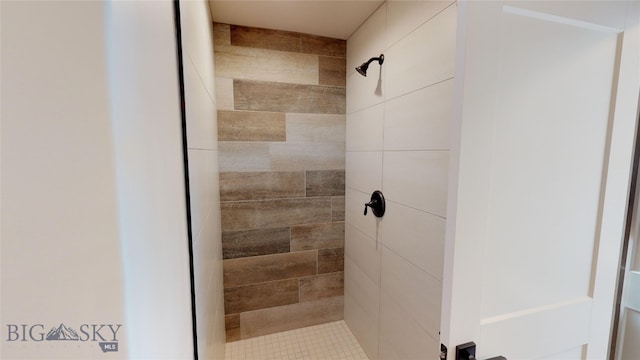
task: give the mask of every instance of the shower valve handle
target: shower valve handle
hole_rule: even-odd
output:
[[[366,216],[368,211],[368,207],[370,207],[373,213],[377,217],[382,217],[385,212],[385,200],[383,194],[379,190],[375,190],[372,194],[369,202],[364,204],[365,205],[364,210],[364,215]]]
[[[367,214],[367,207],[371,207],[372,209],[376,206],[377,202],[378,201],[374,199],[367,203],[365,203],[364,212],[365,217]]]

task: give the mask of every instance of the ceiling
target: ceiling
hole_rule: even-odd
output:
[[[223,1],[209,0],[212,17],[214,22],[304,33],[347,40],[357,29],[384,1],[380,0],[299,0],[295,1],[249,0],[229,0]]]

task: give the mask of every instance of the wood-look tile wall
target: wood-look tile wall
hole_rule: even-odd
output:
[[[296,33],[215,23],[214,28],[214,41],[218,119],[222,237],[224,264],[224,295],[227,342],[336,320],[343,319],[345,171],[346,41]]]

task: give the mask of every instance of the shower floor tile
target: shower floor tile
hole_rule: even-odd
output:
[[[225,360],[368,360],[368,358],[343,320],[334,322],[287,331],[225,344]]]

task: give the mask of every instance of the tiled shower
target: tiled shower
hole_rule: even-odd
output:
[[[211,64],[215,71],[210,96],[215,107],[198,113],[215,122],[219,172],[211,171],[219,181],[221,233],[210,241],[219,241],[222,253],[210,252],[217,264],[209,283],[196,284],[196,294],[204,287],[211,294],[200,302],[218,298],[223,305],[227,343],[343,319],[370,359],[423,358],[425,354],[438,354],[449,149],[449,120],[451,116],[456,22],[456,4],[451,1],[386,1],[347,41],[297,33],[208,22],[196,31],[198,41],[210,40],[213,44]],[[374,190],[382,190],[387,200],[387,212],[382,219],[362,215],[365,204]],[[199,342],[218,344],[201,355],[219,354],[224,341],[219,331],[208,332]],[[356,73],[353,67],[384,52],[385,64],[372,63],[366,78]],[[222,316],[208,316],[219,325]],[[219,297],[210,292],[215,288],[221,289]]]
[[[218,127],[222,229],[222,249],[224,261],[224,297],[227,342],[343,319],[343,314],[345,105],[345,41],[304,34],[215,23],[213,27],[218,109]]]
[[[475,263],[467,261],[484,250],[473,223],[488,211],[475,211],[487,201],[495,214],[492,197],[504,176],[486,173],[487,163],[475,161],[478,153],[486,160],[518,159],[496,148],[491,133],[523,107],[520,101],[493,102],[477,95],[530,93],[538,88],[485,69],[535,69],[539,59],[557,61],[547,44],[533,49],[518,35],[559,39],[560,46],[576,39],[589,50],[606,38],[609,42],[588,63],[605,71],[604,82],[614,84],[615,104],[605,98],[601,119],[612,121],[607,105],[615,106],[615,129],[632,129],[636,113],[638,16],[640,5],[632,1],[600,3],[605,12],[584,3],[573,9],[548,3],[521,9],[462,3],[458,12],[456,1],[376,0],[369,10],[359,29],[342,41],[304,34],[212,22],[207,0],[181,1],[43,2],[1,1],[3,93],[2,124],[2,304],[3,337],[0,358],[221,359],[436,359],[441,339],[450,348],[482,332],[486,357],[499,354],[500,339],[486,342],[487,334],[519,334],[526,325],[518,316],[552,319],[569,303],[585,310],[600,338],[578,339],[567,352],[554,336],[526,337],[534,342],[551,341],[530,357],[572,357],[615,350],[606,340],[609,312],[597,310],[613,300],[613,291],[596,291],[609,299],[581,295],[575,300],[501,315],[460,292],[477,293],[487,283],[460,281],[459,275],[475,274]],[[622,146],[611,146],[611,170],[626,167],[606,208],[618,215],[605,216],[608,229],[623,229],[626,202],[634,131],[615,131]],[[377,219],[363,207],[377,189],[386,194],[386,215]],[[372,63],[365,78],[353,68],[384,53],[385,64]],[[46,334],[48,328],[69,330],[62,342]],[[88,326],[94,329],[93,340],[74,333]],[[114,333],[107,339],[95,339],[102,326]],[[299,17],[287,1],[281,15]],[[626,333],[613,333],[614,339],[633,339],[629,326]],[[470,311],[484,319],[467,327]],[[574,65],[574,58],[557,62],[560,70]],[[514,358],[521,350],[514,346],[503,353]],[[573,86],[575,75],[558,81]],[[469,173],[489,174],[483,181]],[[606,287],[613,290],[614,270]],[[503,234],[502,223],[491,223]],[[265,10],[260,20],[272,20]],[[443,252],[447,261],[443,282]]]

